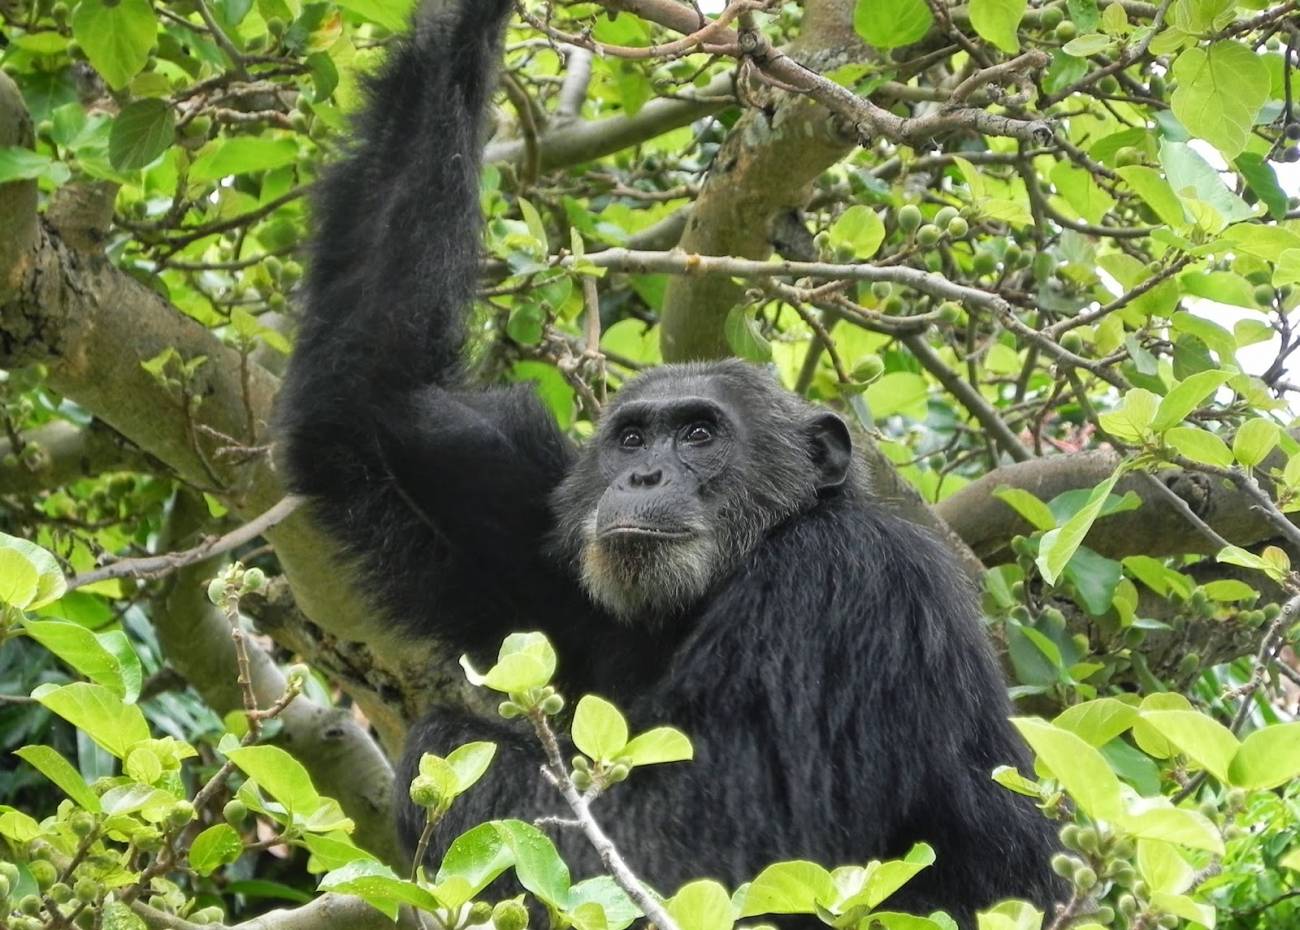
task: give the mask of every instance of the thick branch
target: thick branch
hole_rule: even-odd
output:
[[[0,466],[0,494],[31,495],[60,487],[82,478],[138,466],[139,458],[121,437],[97,421],[82,429],[67,421],[55,421],[23,434],[20,439],[24,445],[35,445],[41,452],[40,463],[34,470],[21,462],[13,466]],[[0,440],[0,459],[15,451],[10,440]]]

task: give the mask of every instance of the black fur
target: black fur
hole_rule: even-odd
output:
[[[831,866],[902,854],[917,840],[933,843],[939,858],[889,904],[899,909],[947,909],[967,926],[975,909],[1014,895],[1046,905],[1060,889],[1047,866],[1054,833],[1032,804],[989,780],[995,766],[1027,762],[969,590],[942,545],[871,500],[855,463],[841,481],[814,477],[833,469],[838,430],[820,413],[738,362],[660,370],[624,388],[618,399],[672,399],[688,390],[718,398],[736,435],[725,479],[699,490],[718,499],[708,589],[681,602],[650,604],[641,617],[614,617],[579,586],[585,523],[605,488],[603,438],[580,451],[562,435],[530,389],[471,390],[462,372],[464,313],[475,289],[479,223],[476,182],[484,118],[507,0],[455,0],[421,18],[373,83],[354,151],[322,181],[306,317],[280,403],[279,426],[290,484],[313,499],[318,518],[354,552],[365,584],[394,623],[463,651],[489,656],[509,631],[541,629],[556,643],[565,693],[601,692],[624,707],[636,729],[667,723],[688,732],[697,747],[695,762],[642,769],[598,801],[597,812],[635,870],[665,894],[690,877],[714,876],[735,887],[777,859],[806,858]],[[484,818],[560,814],[558,796],[536,774],[539,756],[524,727],[436,712],[413,728],[397,782],[403,834],[411,845],[421,823],[405,792],[421,751],[445,752],[468,739],[494,739],[501,748],[489,775],[454,807],[435,848]],[[568,830],[556,838],[575,872],[590,875],[600,865],[581,837]]]

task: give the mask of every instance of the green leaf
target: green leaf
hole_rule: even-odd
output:
[[[13,605],[27,609],[35,610],[52,603],[62,597],[66,590],[66,583],[59,563],[51,553],[31,541],[0,532],[0,551],[10,551],[22,556],[36,572],[37,580],[36,591],[25,603]],[[5,577],[0,570],[0,581]]]
[[[1138,716],[1137,708],[1114,698],[1102,698],[1070,706],[1051,722],[1054,726],[1071,732],[1083,739],[1091,746],[1100,748],[1130,728]]]
[[[358,14],[365,19],[383,26],[391,32],[402,32],[408,24],[410,13],[413,6],[412,0],[339,0],[339,6]]]
[[[93,681],[108,688],[121,699],[133,701],[139,690],[139,664],[137,659],[134,668],[133,694],[128,692],[127,676],[117,653],[106,646],[103,639],[79,624],[53,620],[26,620],[22,623],[27,634],[73,668]]]
[[[207,828],[196,837],[190,847],[188,858],[189,864],[200,876],[206,876],[223,866],[234,862],[243,854],[243,845],[239,833],[228,824],[222,823]]]
[[[994,496],[1011,507],[1037,530],[1049,530],[1056,527],[1056,520],[1048,506],[1033,494],[1023,489],[1006,486],[1001,486],[994,491]]]
[[[457,878],[467,881],[471,896],[476,895],[484,888],[514,864],[514,854],[503,833],[492,823],[483,823],[460,835],[450,844],[437,872],[436,881],[440,885]]]
[[[572,723],[572,735],[575,746],[582,752],[594,759],[601,760],[612,760],[619,756],[628,743],[628,730],[625,718],[611,703],[594,695],[585,695],[578,703]]]
[[[935,852],[927,843],[916,843],[902,859],[881,862],[873,861],[866,866],[864,883],[861,891],[842,903],[839,907],[846,912],[852,908],[861,906],[871,910],[887,899],[906,884],[917,874],[935,862]]]
[[[978,34],[1001,50],[1009,54],[1016,54],[1020,49],[1017,31],[1027,6],[1026,0],[971,0],[969,11],[971,24]]]
[[[674,920],[680,930],[731,930],[736,920],[735,910],[727,890],[718,882],[710,880],[697,880],[684,885],[665,905],[667,912]]]
[[[874,417],[880,420],[898,413],[918,419],[924,418],[929,390],[928,384],[921,375],[911,372],[898,371],[888,373],[867,387],[864,396]]]
[[[556,660],[555,651],[543,633],[537,632],[511,634],[506,637],[498,654],[498,661],[486,674],[480,675],[472,667],[467,657],[463,656],[460,661],[471,684],[506,693],[521,693],[548,684],[555,670]]]
[[[1189,224],[1186,211],[1178,195],[1158,170],[1150,167],[1137,165],[1120,167],[1115,170],[1124,180],[1155,213],[1160,221],[1177,231],[1185,229]]]
[[[364,860],[349,864],[328,873],[322,878],[318,886],[319,890],[355,895],[395,920],[400,906],[406,904],[427,911],[436,911],[440,903],[430,892],[411,882],[398,877],[391,868],[376,861]]]
[[[70,172],[64,164],[49,157],[21,147],[0,147],[0,184],[20,180],[33,180],[45,178],[60,184],[70,178]]]
[[[306,769],[288,753],[276,746],[264,745],[238,747],[227,752],[227,757],[261,788],[293,813],[306,817],[321,807],[323,800],[316,790]]]
[[[1045,533],[1041,541],[1036,562],[1040,572],[1049,584],[1055,583],[1076,551],[1082,543],[1101,510],[1119,477],[1118,471],[1093,489],[1086,504],[1062,526]]]
[[[75,726],[117,758],[123,759],[134,744],[150,737],[149,730],[143,714],[138,706],[126,704],[109,689],[97,684],[85,683],[74,683],[65,686],[44,685],[33,691],[32,696],[49,709]]]
[[[277,139],[247,136],[218,139],[205,146],[190,168],[189,181],[200,183],[218,180],[231,176],[263,171],[295,163],[299,156],[297,143],[291,139]]]
[[[841,247],[850,250],[857,260],[866,260],[875,255],[884,239],[885,229],[883,222],[874,210],[864,205],[849,206],[830,227],[828,234],[830,244],[837,249]]]
[[[1206,49],[1194,47],[1184,50],[1173,63],[1172,76],[1176,84],[1170,100],[1173,113],[1190,133],[1211,143],[1230,161],[1243,152],[1256,117],[1269,95],[1271,81],[1265,61],[1250,47],[1235,41],[1217,41]]]
[[[602,909],[605,916],[608,930],[623,930],[643,915],[640,910],[610,876],[598,876],[575,884],[570,889],[568,909],[571,911],[585,904],[598,904]]]
[[[1187,144],[1163,139],[1160,145],[1160,160],[1172,189],[1184,198],[1185,207],[1195,205],[1187,200],[1188,195],[1212,207],[1218,214],[1223,223],[1229,224],[1252,218],[1256,212],[1227,187],[1218,172],[1199,154]]]
[[[633,765],[648,765],[692,760],[693,756],[693,747],[688,737],[677,729],[667,726],[654,728],[638,735],[630,740],[619,754],[620,759],[625,759]]]
[[[854,16],[854,27],[858,34],[868,43],[880,50],[886,50],[914,43],[925,36],[933,25],[933,16],[925,0],[857,0]]]
[[[1224,441],[1212,433],[1198,427],[1177,427],[1167,431],[1164,436],[1165,443],[1179,453],[1196,462],[1225,468],[1231,465],[1233,460],[1232,452]]]
[[[1202,849],[1220,856],[1224,851],[1223,840],[1215,824],[1199,812],[1172,806],[1165,798],[1140,799],[1118,822],[1123,828],[1135,838],[1157,840],[1189,848]]]
[[[1254,467],[1260,464],[1277,444],[1279,436],[1279,427],[1273,421],[1262,418],[1255,418],[1244,423],[1238,430],[1233,442],[1233,452],[1237,462],[1248,467]]]
[[[525,198],[519,197],[518,202],[521,213],[531,236],[538,241],[541,255],[547,254],[549,250],[548,241],[545,226],[538,212],[531,202]]]
[[[830,873],[822,866],[807,861],[796,860],[773,864],[762,871],[747,888],[739,918],[765,914],[815,913],[818,903],[833,900],[835,889]]]
[[[457,793],[462,793],[478,781],[487,770],[496,752],[496,743],[480,741],[465,744],[452,751],[446,758],[446,762],[454,772],[457,782]]]
[[[1068,41],[1061,49],[1068,55],[1079,58],[1086,58],[1105,51],[1109,49],[1113,43],[1111,37],[1098,33],[1089,33]]]
[[[1223,371],[1211,370],[1192,374],[1170,390],[1160,402],[1154,418],[1150,425],[1152,432],[1161,433],[1181,423],[1188,414],[1195,410],[1223,384],[1227,381],[1231,374]]]
[[[51,747],[40,745],[29,745],[14,751],[14,754],[21,758],[61,789],[70,799],[83,808],[94,813],[101,813],[102,807],[99,798],[91,789],[79,772],[60,754]]]
[[[1156,910],[1173,914],[1191,922],[1209,928],[1214,928],[1216,920],[1216,910],[1212,905],[1202,904],[1185,895],[1175,895],[1164,892],[1156,892],[1151,895],[1151,902]]]
[[[1276,174],[1270,162],[1262,155],[1251,152],[1243,152],[1234,160],[1234,166],[1260,201],[1268,207],[1270,218],[1281,221],[1287,214],[1287,195],[1278,182]]]
[[[22,610],[36,598],[40,578],[34,565],[19,552],[11,549],[0,549],[0,602]]]
[[[1144,441],[1149,434],[1157,411],[1159,400],[1158,396],[1142,388],[1134,388],[1125,393],[1121,408],[1101,414],[1098,418],[1101,426],[1114,437],[1127,442],[1139,443]]]
[[[1229,778],[1233,785],[1252,790],[1266,790],[1285,784],[1300,776],[1300,722],[1267,726],[1252,733],[1242,742],[1229,767]]]
[[[114,121],[109,139],[109,159],[114,168],[124,171],[144,168],[165,152],[173,140],[175,128],[174,112],[168,102],[155,98],[148,98],[129,103]]]
[[[772,349],[770,344],[760,331],[754,319],[755,308],[739,305],[734,307],[728,312],[724,325],[724,334],[731,349],[740,358],[761,363],[769,362],[772,357]]]
[[[1019,717],[1011,720],[1037,755],[1039,760],[1074,798],[1081,809],[1094,819],[1114,820],[1122,814],[1120,783],[1114,772],[1099,751],[1075,734],[1039,719]]]
[[[81,0],[73,13],[71,24],[74,38],[80,43],[94,68],[114,90],[121,90],[145,65],[154,46],[158,29],[157,19],[150,0],[118,0],[110,3],[103,0]]]
[[[570,873],[551,840],[533,825],[517,820],[502,820],[493,823],[513,852],[515,873],[520,885],[546,903],[557,908],[563,908],[569,899]]]
[[[1141,716],[1164,738],[1192,761],[1225,783],[1229,781],[1228,773],[1231,762],[1238,749],[1237,738],[1225,727],[1206,715],[1190,710],[1143,710]]]

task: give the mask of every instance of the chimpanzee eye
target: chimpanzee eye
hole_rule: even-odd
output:
[[[619,444],[622,448],[629,449],[641,448],[644,444],[643,436],[639,430],[632,428],[627,428],[621,433],[619,439]]]
[[[697,444],[708,442],[713,438],[713,430],[708,424],[702,423],[696,423],[687,428],[683,435],[683,440],[688,443]]]

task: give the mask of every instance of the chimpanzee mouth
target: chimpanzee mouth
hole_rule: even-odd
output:
[[[637,524],[621,524],[604,528],[598,533],[599,539],[636,541],[645,540],[681,540],[690,538],[696,534],[692,531],[684,528],[666,527],[656,527]]]

